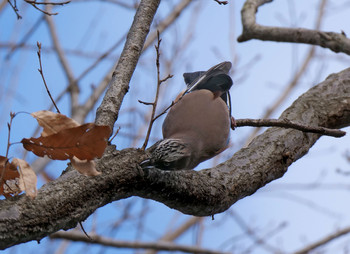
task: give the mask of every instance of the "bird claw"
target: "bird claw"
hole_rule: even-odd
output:
[[[142,169],[148,169],[153,168],[155,167],[151,164],[151,160],[149,159],[147,159],[143,161],[139,164]]]

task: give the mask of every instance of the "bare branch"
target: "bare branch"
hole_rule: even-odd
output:
[[[157,82],[156,93],[155,98],[153,103],[148,103],[146,104],[152,105],[152,111],[149,125],[145,139],[144,143],[141,149],[144,150],[147,146],[151,131],[154,121],[158,118],[154,118],[158,100],[159,96],[159,92],[161,84],[167,80],[172,77],[172,75],[168,75],[166,78],[162,79],[160,77],[160,64],[159,60],[160,56],[160,46],[161,40],[159,36],[159,32],[157,33],[158,37],[158,41],[156,46],[155,44],[156,53],[157,57],[156,57],[157,77]],[[145,104],[147,103],[143,102],[141,102]]]
[[[269,107],[261,118],[266,119],[271,117],[271,116],[277,109],[288,97],[295,88],[298,85],[301,78],[308,69],[315,55],[316,47],[312,45],[308,52],[299,69],[298,69],[290,82],[284,89],[280,95],[273,104]],[[315,30],[319,30],[321,26],[321,24],[325,9],[327,1],[328,0],[322,0],[319,9],[315,27]],[[247,142],[250,142],[251,139],[256,136],[260,129],[261,128],[256,128],[250,135],[247,139]]]
[[[220,5],[227,5],[228,3],[228,1],[224,1],[214,0],[216,2]]]
[[[38,51],[37,52],[38,57],[39,61],[39,68],[38,70],[43,80],[43,82],[45,86],[47,92],[53,104],[56,109],[57,112],[60,113],[60,111],[57,106],[48,88],[43,72],[41,58],[41,43],[37,42]]]
[[[157,119],[164,114],[173,106],[178,102],[176,101],[177,102],[172,101],[172,103],[167,107],[158,115],[153,119],[155,120]]]
[[[130,80],[142,51],[143,46],[155,13],[159,5],[160,0],[151,1],[141,0],[140,4],[135,14],[133,23],[128,34],[125,45],[111,80],[109,87],[101,104],[97,110],[95,122],[99,125],[108,125],[113,129],[114,124],[118,117],[120,107],[124,97],[128,90]]]
[[[350,233],[350,227],[346,227],[324,238],[319,240],[294,253],[295,254],[305,254],[309,253],[315,249],[319,247],[329,243],[329,242],[338,238],[349,233]]]
[[[62,6],[71,2],[72,1],[58,2],[38,2],[35,0],[26,0],[24,1],[30,4],[43,5],[58,5]]]
[[[202,217],[192,217],[186,221],[178,227],[163,235],[157,242],[168,242],[176,240],[178,238],[185,233],[194,226],[203,221],[205,219]],[[146,254],[156,254],[156,250],[150,250],[145,253]]]
[[[237,120],[236,121],[236,126],[239,127],[245,126],[264,127],[269,127],[273,126],[275,127],[290,128],[298,130],[305,132],[315,133],[323,135],[331,136],[336,137],[342,137],[346,135],[346,132],[341,130],[325,128],[326,127],[314,127],[292,122],[287,119],[239,119]]]
[[[174,251],[179,251],[187,253],[196,253],[217,254],[227,254],[226,252],[214,251],[214,250],[199,248],[201,247],[181,245],[167,242],[139,242],[119,241],[114,239],[102,237],[97,235],[91,235],[92,242],[83,234],[79,232],[71,232],[58,232],[51,235],[50,238],[55,239],[64,239],[74,241],[84,242],[92,244],[99,244],[105,246],[120,248],[143,249],[149,249],[161,251],[161,250]]]
[[[47,10],[44,10],[38,7],[37,5],[51,5],[49,6],[56,5],[60,5],[62,6],[66,4],[70,3],[70,1],[60,2],[38,2],[35,0],[23,0],[27,3],[31,5],[36,9],[43,13],[44,14],[49,16],[53,15],[57,15],[59,13],[53,13]]]
[[[8,132],[7,145],[5,157],[8,158],[9,152],[10,146],[11,145],[10,140],[11,132],[12,122],[14,118],[16,115],[16,114],[11,112],[10,115],[10,121],[7,125],[8,129]],[[1,172],[0,179],[0,183],[2,183],[2,182],[4,175],[6,167],[7,162],[8,164],[8,159],[7,160]]]
[[[325,32],[301,28],[285,28],[266,26],[257,24],[255,14],[260,6],[267,3],[272,2],[272,0],[247,0],[244,5],[241,12],[242,18],[243,30],[242,34],[237,38],[238,42],[244,42],[253,39],[257,39],[267,41],[302,43],[322,46],[320,47],[328,48],[336,53],[341,52],[350,55],[350,40],[343,33]]]
[[[152,102],[146,102],[139,100],[137,101],[140,103],[146,105],[154,105],[154,103]]]
[[[7,1],[10,5],[14,11],[17,17],[17,19],[22,19],[22,17],[23,16],[19,15],[19,11],[16,4],[16,0],[14,1],[14,5],[11,1],[12,0],[7,0]]]
[[[231,209],[231,211],[229,211],[229,214],[234,218],[236,222],[243,231],[250,237],[253,242],[252,246],[253,245],[254,246],[258,245],[265,249],[271,253],[278,253],[280,252],[278,248],[267,243],[267,239],[265,239],[257,234],[256,230],[252,229],[249,224],[244,221],[244,219]],[[242,253],[248,253],[252,251],[248,249]]]

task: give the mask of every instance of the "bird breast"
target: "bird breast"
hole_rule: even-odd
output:
[[[184,143],[189,144],[191,148],[198,158],[198,163],[214,156],[225,149],[228,144],[230,128],[230,119],[227,105],[225,103],[220,97],[215,97],[211,91],[203,89],[201,90],[197,90],[187,94],[171,108],[163,124],[163,135],[164,139],[174,138],[183,140]]]

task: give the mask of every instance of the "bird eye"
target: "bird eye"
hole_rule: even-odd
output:
[[[169,162],[163,162],[163,165],[167,167],[170,166],[171,163]]]

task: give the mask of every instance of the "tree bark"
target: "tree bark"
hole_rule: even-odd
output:
[[[272,181],[281,177],[292,163],[306,154],[316,141],[321,137],[317,134],[304,133],[298,130],[279,128],[270,128],[262,134],[254,139],[247,147],[243,148],[235,154],[227,161],[213,168],[197,171],[181,171],[173,172],[154,169],[142,171],[138,164],[147,157],[147,152],[132,148],[117,151],[114,146],[109,146],[104,155],[97,163],[98,168],[103,174],[95,177],[87,177],[79,174],[69,166],[58,179],[45,185],[39,189],[38,196],[33,200],[23,195],[6,200],[0,200],[0,248],[4,249],[19,243],[35,240],[39,240],[48,235],[61,229],[67,230],[76,226],[78,222],[83,221],[98,208],[115,201],[133,196],[138,196],[159,201],[172,208],[187,214],[198,216],[207,216],[222,212],[227,209],[240,199],[252,194],[257,190]],[[322,126],[330,128],[341,128],[350,125],[350,68],[338,73],[330,75],[325,81],[312,88],[300,97],[286,110],[282,114],[280,118],[313,126]]]
[[[260,6],[261,6],[274,0],[246,0],[242,9],[241,14],[243,29],[242,34],[237,39],[238,42],[244,42],[252,39],[256,39],[264,41],[284,42],[301,43],[320,46],[324,48],[328,48],[334,52],[338,53],[341,52],[350,55],[350,39],[347,38],[344,32],[341,33],[327,32],[302,28],[290,28],[267,26],[261,25],[256,23],[256,14]]]
[[[108,125],[113,129],[115,121],[117,120],[120,107],[122,103],[123,99],[129,88],[129,83],[135,69],[140,56],[154,16],[161,0],[142,0],[140,3],[134,18],[133,23],[128,33],[125,45],[122,52],[106,93],[101,104],[97,110],[95,123],[99,125]]]

